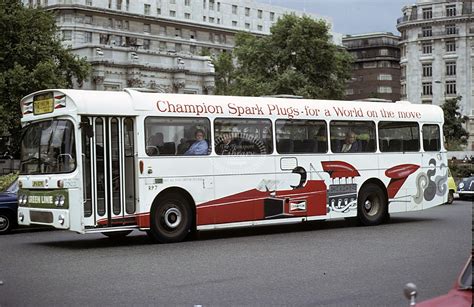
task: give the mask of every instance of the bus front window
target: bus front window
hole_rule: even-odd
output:
[[[21,151],[20,174],[39,174],[62,173],[66,173],[74,171],[76,167],[76,159],[74,135],[74,131],[72,122],[65,120],[52,120],[34,123],[26,127],[21,142]]]

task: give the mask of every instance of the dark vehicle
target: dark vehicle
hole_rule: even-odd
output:
[[[17,200],[18,184],[18,180],[15,180],[6,190],[0,193],[0,235],[8,233],[17,226],[17,213],[18,205]]]
[[[404,293],[407,298],[410,299],[410,306],[428,307],[445,306],[469,307],[472,306],[473,295],[472,290],[472,254],[468,261],[465,265],[458,278],[455,282],[453,287],[447,294],[437,297],[418,303],[415,300],[417,294],[417,290],[415,285],[411,283],[407,284],[404,289]]]
[[[464,178],[459,182],[458,187],[458,192],[460,199],[463,199],[474,198],[474,175],[470,177]]]

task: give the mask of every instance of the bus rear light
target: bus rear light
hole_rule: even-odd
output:
[[[64,186],[64,181],[62,180],[58,180],[57,183],[57,187],[59,188],[63,188]]]
[[[144,164],[143,160],[140,160],[139,162],[139,166],[140,174],[143,174],[144,168]]]

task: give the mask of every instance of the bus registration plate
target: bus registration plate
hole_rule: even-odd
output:
[[[52,113],[54,109],[53,104],[53,98],[51,97],[43,97],[43,99],[39,99],[34,101],[33,104],[33,111],[34,115],[39,115],[48,113]]]

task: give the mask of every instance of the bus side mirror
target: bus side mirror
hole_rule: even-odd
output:
[[[80,128],[84,130],[85,135],[89,138],[92,138],[93,136],[93,129],[91,125],[90,125],[88,121],[84,121],[80,122]]]

